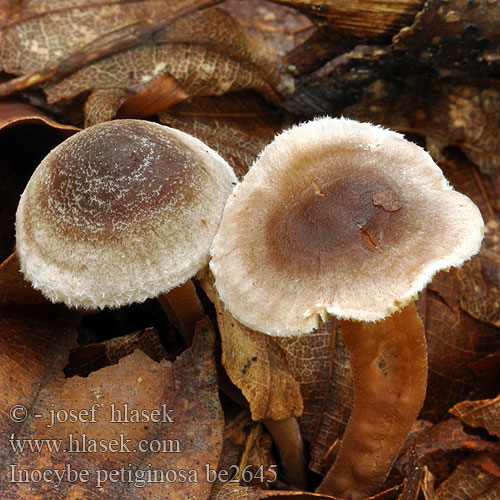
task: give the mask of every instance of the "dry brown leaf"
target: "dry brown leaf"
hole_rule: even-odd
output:
[[[14,2],[11,0],[0,0],[0,27],[7,23],[7,21],[11,18],[15,11],[21,7],[20,2]]]
[[[488,355],[470,364],[470,368],[474,374],[479,383],[491,387],[498,387],[500,380],[500,351]]]
[[[485,471],[494,476],[500,479],[500,465],[497,463],[498,457],[491,453],[484,453],[472,456],[470,462],[475,465],[477,465]]]
[[[400,451],[400,455],[395,465],[400,470],[404,470],[411,461],[411,451],[414,447],[420,463],[425,463],[432,469],[433,455],[437,453],[448,453],[463,450],[479,452],[489,452],[498,453],[500,450],[498,443],[483,440],[481,437],[469,434],[464,431],[462,423],[457,419],[444,420],[434,425],[428,425],[412,434],[410,438]]]
[[[71,377],[75,375],[86,376],[90,373],[106,366],[115,364],[124,357],[131,354],[135,349],[140,349],[156,362],[169,358],[167,353],[161,343],[158,333],[154,327],[150,327],[141,331],[132,333],[114,338],[100,343],[89,344],[76,348],[70,350],[68,364],[64,369],[64,372],[67,377]]]
[[[182,103],[159,115],[160,121],[165,124],[184,131],[197,137],[215,150],[228,161],[240,179],[245,175],[257,156],[282,128],[272,108],[261,98],[256,94],[248,92],[241,92],[214,97],[199,97],[188,102]]]
[[[463,290],[463,294],[460,298],[460,306],[473,317],[496,326],[500,328],[500,254],[484,248],[475,258],[464,264],[462,268],[458,269],[456,275],[459,282]]]
[[[266,489],[273,485],[277,479],[278,467],[272,453],[273,442],[269,434],[263,432],[262,426],[251,421],[248,411],[237,415],[235,419],[226,426],[225,433],[224,452],[219,463],[217,475],[213,472],[212,477],[217,477],[212,489],[210,499],[215,498],[227,483],[243,486],[254,486],[261,489]]]
[[[10,126],[28,123],[39,123],[47,125],[52,128],[60,130],[67,136],[71,135],[79,130],[79,128],[69,125],[59,123],[48,116],[39,109],[25,103],[10,101],[0,102],[0,130]]]
[[[486,224],[485,231],[485,236],[481,250],[478,254],[458,269],[456,275],[462,291],[460,298],[460,306],[472,316],[484,322],[500,327],[500,247],[498,243],[500,239],[500,226],[499,219],[495,217],[490,217]]]
[[[476,465],[470,459],[465,461],[456,468],[452,475],[439,486],[436,492],[436,500],[447,500],[451,499],[456,500],[498,500],[500,497],[500,478],[490,474],[480,467]]]
[[[267,433],[263,432],[262,426],[252,421],[247,410],[238,412],[233,418],[226,419],[226,425],[224,431],[224,443],[218,468],[217,478],[214,482],[211,492],[210,499],[216,498],[220,490],[229,482],[240,485],[247,486],[246,481],[250,479],[250,484],[259,488],[267,488],[272,483],[276,481],[277,466],[272,451],[272,439]]]
[[[309,36],[315,29],[310,19],[295,9],[265,0],[255,0],[243,3],[239,0],[225,0],[220,6],[231,14],[241,24],[253,34],[259,38],[281,59]]]
[[[342,436],[352,411],[353,399],[353,385],[348,353],[343,343],[341,332],[334,322],[324,329],[300,338],[296,343],[295,348],[300,355],[296,358],[301,361],[292,365],[299,369],[302,364],[306,369],[295,375],[301,383],[301,389],[304,399],[304,413],[300,420],[302,434],[310,444],[311,461],[308,468],[317,473],[324,474],[335,458],[335,444]]]
[[[453,187],[458,191],[467,195],[476,205],[479,209],[486,223],[495,220],[494,213],[500,210],[500,204],[495,192],[494,180],[490,175],[481,174],[473,163],[457,151],[447,150],[444,156],[439,152],[436,159],[445,176]],[[493,235],[489,236],[487,226],[483,247]],[[490,232],[500,235],[500,231],[492,226]]]
[[[286,360],[279,348],[269,336],[249,329],[235,320],[219,301],[216,306],[222,346],[222,363],[231,380],[242,392],[249,404],[253,420],[269,418],[275,420],[281,420],[291,416],[301,416],[303,409],[303,404],[299,384],[290,373]]]
[[[99,439],[96,452],[78,453],[79,459],[76,463],[71,452],[49,452],[45,446],[41,453],[12,452],[7,444],[2,455],[2,467],[8,470],[9,464],[17,464],[11,474],[24,468],[31,470],[61,470],[68,467],[83,475],[84,481],[78,480],[74,484],[64,480],[58,489],[58,495],[67,499],[88,498],[115,498],[132,499],[162,497],[168,490],[169,498],[178,499],[189,497],[200,499],[208,498],[211,486],[205,479],[205,466],[216,468],[222,443],[223,421],[222,411],[218,397],[214,358],[214,332],[209,320],[198,323],[197,336],[192,348],[186,351],[173,363],[166,361],[156,363],[139,350],[124,358],[116,365],[104,368],[84,379],[77,377],[65,380],[62,374],[63,363],[51,364],[51,376],[38,380],[39,392],[32,394],[27,403],[29,414],[25,422],[12,431],[3,432],[4,437],[14,433],[14,439],[33,438],[55,440],[68,450],[70,435],[82,445],[85,436],[89,447],[92,439]],[[55,485],[45,481],[20,484],[9,482],[2,476],[0,485],[1,497],[12,499],[46,499]],[[89,410],[96,405],[95,422],[88,421],[92,413],[80,413],[77,422],[58,421],[50,428],[50,410]],[[121,410],[123,419],[126,403],[130,422],[111,423],[112,411]],[[148,473],[163,470],[163,482],[148,482]],[[2,365],[3,377],[22,377],[22,369],[5,373],[6,366]],[[144,410],[150,418],[134,419],[132,409]],[[186,478],[191,477],[192,482],[180,480],[181,470],[186,470]],[[3,414],[7,415],[9,407],[2,402]],[[167,480],[175,475],[177,479],[173,483]],[[18,359],[23,357],[22,348],[17,355]],[[146,484],[141,487],[141,473]],[[116,476],[110,476],[104,481],[106,472]],[[161,474],[157,472],[156,480],[161,480]],[[96,488],[99,477],[103,483]]]
[[[423,468],[423,475],[421,485],[427,500],[435,500],[434,483],[438,484],[449,476],[453,470],[466,455],[481,453],[489,453],[496,455],[500,450],[498,444],[483,440],[478,436],[465,433],[461,422],[457,419],[449,419],[433,425],[428,422],[420,420],[401,451],[393,470],[404,474],[412,462],[412,449],[416,451],[419,466]]]
[[[116,113],[127,96],[139,92],[155,79],[166,73],[172,76],[187,96],[216,95],[248,89],[254,89],[274,102],[278,101],[277,89],[280,79],[275,63],[268,57],[263,46],[257,40],[252,38],[222,9],[212,8],[191,13],[179,19],[156,34],[151,42],[121,52],[82,68],[60,82],[45,88],[50,103],[72,98],[86,91],[100,92],[96,104],[106,112],[101,117],[89,107],[92,101],[86,107],[88,125],[101,121]],[[109,92],[109,101],[107,109],[102,103]]]
[[[439,273],[429,287],[436,292],[450,307],[455,309],[459,306],[471,316],[483,322],[499,327],[500,323],[500,254],[495,246],[489,242],[498,237],[498,228],[493,231],[490,227],[498,225],[498,219],[492,218],[486,225],[485,238],[480,252],[465,263],[461,268],[455,269],[446,274]]]
[[[497,218],[491,218],[491,228],[487,230],[482,250],[461,268],[439,273],[428,286],[426,305],[426,332],[429,348],[429,379],[426,399],[422,416],[434,420],[444,417],[450,407],[465,399],[470,399],[470,392],[474,391],[474,398],[487,398],[494,397],[499,389],[498,384],[484,384],[483,379],[474,375],[473,364],[498,350],[500,340],[498,334],[497,322],[498,295],[494,290],[499,288],[500,270],[500,259],[496,251],[491,250],[498,235],[498,228],[495,229]]]
[[[159,0],[134,1],[112,0],[103,1],[97,0],[33,0],[24,3],[23,8],[17,11],[2,28],[3,37],[0,46],[0,55],[1,67],[5,72],[17,75],[35,73],[58,61],[62,61],[78,50],[90,46],[105,37],[134,30],[141,21],[166,17],[189,5],[197,6],[200,2],[185,0],[173,4]]]
[[[164,74],[155,79],[146,87],[134,95],[125,100],[118,110],[118,118],[142,118],[156,114],[188,98],[189,95],[170,74]],[[91,121],[95,121],[95,119],[88,118]]]
[[[30,410],[47,381],[55,379],[66,362],[67,352],[74,341],[77,316],[61,306],[44,306],[19,306],[0,307],[0,433],[0,461],[3,471],[7,471],[6,460],[10,452],[7,440],[11,435],[23,431],[23,424],[15,422],[9,415],[10,409],[16,405],[22,405]],[[5,481],[5,476],[2,472],[1,481]]]
[[[426,303],[426,334],[428,345],[429,374],[427,392],[421,417],[434,421],[441,419],[446,416],[448,409],[458,402],[469,397],[472,390],[478,398],[492,397],[491,388],[477,383],[470,368],[470,364],[497,350],[499,341],[498,328],[475,319],[458,307],[461,293],[456,276],[456,270],[452,270],[448,273],[444,272],[438,273],[428,287]]]
[[[497,398],[492,399],[473,401],[464,401],[456,405],[449,412],[456,416],[466,424],[475,427],[483,427],[491,434],[500,437],[500,396],[495,397]]]

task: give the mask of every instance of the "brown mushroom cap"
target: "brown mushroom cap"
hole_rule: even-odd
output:
[[[313,330],[327,313],[345,319],[373,321],[387,316],[407,305],[439,270],[459,265],[479,250],[483,234],[483,222],[479,211],[469,198],[453,190],[429,154],[397,133],[375,126],[346,119],[323,118],[312,121],[284,132],[268,145],[227,203],[218,233],[213,243],[211,267],[216,279],[215,285],[226,306],[237,319],[250,328],[274,335],[290,335]]]
[[[236,182],[232,169],[220,156],[199,140],[185,133],[155,123],[138,120],[116,120],[91,127],[76,134],[51,151],[35,171],[21,197],[16,217],[17,250],[23,273],[29,281],[52,301],[83,308],[116,307],[156,296],[181,284],[191,277],[206,263],[210,246],[219,224],[224,205]]]

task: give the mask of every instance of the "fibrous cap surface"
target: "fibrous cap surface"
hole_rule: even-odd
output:
[[[116,120],[91,127],[72,136],[49,153],[36,170],[22,195],[16,216],[16,248],[24,275],[38,289],[52,301],[83,308],[116,307],[134,302],[140,302],[176,287],[194,275],[207,261],[210,246],[219,224],[224,205],[236,182],[232,169],[219,155],[197,139],[187,134],[155,123],[138,120]]]
[[[469,198],[453,190],[429,154],[397,133],[373,125],[346,119],[321,118],[287,130],[266,147],[247,175],[228,200],[212,250],[211,268],[216,278],[215,285],[228,310],[247,327],[274,335],[291,335],[310,331],[317,327],[319,319],[330,314],[341,318],[374,322],[401,309],[413,299],[437,271],[461,264],[479,250],[483,234],[483,221],[479,210]]]

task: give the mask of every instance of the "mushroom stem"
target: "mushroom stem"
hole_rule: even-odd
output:
[[[341,327],[345,344],[349,352],[354,384],[354,406],[335,462],[318,488],[318,492],[352,500],[370,497],[381,487],[389,472],[399,450],[414,423],[424,401],[427,376],[427,356],[423,324],[413,303],[400,312],[377,323],[342,320]]]
[[[266,427],[272,436],[279,454],[286,478],[289,482],[302,490],[307,490],[307,485],[306,464],[302,439],[297,418],[292,416],[281,420],[264,419],[263,422]]]
[[[202,319],[205,315],[203,306],[198,296],[192,280],[188,280],[187,282],[165,293],[158,296],[159,301],[173,326],[181,333],[188,346],[192,344],[196,323]]]

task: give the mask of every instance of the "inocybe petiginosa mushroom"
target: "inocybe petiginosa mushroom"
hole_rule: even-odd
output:
[[[36,169],[22,194],[16,216],[16,249],[24,276],[50,300],[85,309],[100,309],[106,307],[118,307],[173,291],[173,301],[185,305],[193,291],[190,279],[208,260],[210,246],[217,230],[225,203],[236,182],[236,178],[231,168],[218,154],[196,138],[175,129],[142,120],[117,120],[94,126],[77,133],[52,150]],[[192,320],[179,320],[189,337]]]
[[[317,491],[344,498],[359,499],[372,495],[383,483],[399,450],[419,412],[425,397],[427,362],[424,328],[412,301],[437,271],[460,265],[479,250],[483,235],[483,221],[479,211],[469,198],[453,190],[429,154],[397,133],[375,126],[346,119],[323,118],[312,121],[284,132],[266,147],[247,175],[228,200],[212,250],[211,268],[216,280],[215,286],[226,307],[236,319],[251,328],[272,335],[292,336],[310,332],[318,326],[319,319],[332,315],[340,319],[345,344],[350,354],[354,383],[354,405],[337,458]]]

